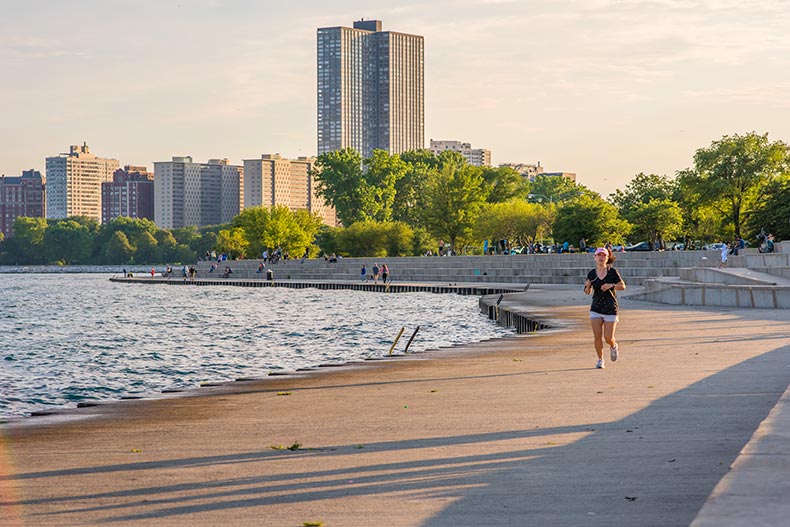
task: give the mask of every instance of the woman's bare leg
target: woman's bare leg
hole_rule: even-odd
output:
[[[595,349],[598,359],[603,359],[603,347],[602,342],[604,321],[599,318],[592,318],[591,321],[591,326],[593,331],[594,339],[594,343]]]
[[[604,338],[611,348],[616,346],[615,334],[616,326],[617,322],[604,322],[603,327]]]

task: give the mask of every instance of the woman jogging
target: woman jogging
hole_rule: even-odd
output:
[[[615,362],[618,357],[618,347],[615,337],[615,331],[618,320],[618,305],[616,290],[624,290],[626,286],[617,270],[607,264],[611,253],[605,248],[601,247],[595,250],[594,255],[596,268],[589,272],[584,285],[584,294],[593,294],[590,312],[591,325],[593,332],[595,349],[598,359],[595,367],[601,369],[605,367],[605,362],[603,356],[603,339],[607,342],[610,348],[610,359]]]

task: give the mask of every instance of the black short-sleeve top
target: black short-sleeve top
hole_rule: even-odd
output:
[[[587,279],[591,282],[593,290],[593,296],[590,310],[603,315],[617,315],[619,305],[614,287],[603,292],[600,287],[605,284],[616,284],[622,282],[622,278],[617,270],[613,268],[609,268],[606,275],[603,280],[599,279],[595,268],[587,274]]]

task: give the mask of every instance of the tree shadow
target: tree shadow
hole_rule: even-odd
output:
[[[331,456],[386,454],[390,459],[395,452],[407,462],[359,463],[352,467],[153,486],[120,491],[74,494],[54,499],[20,501],[1,505],[27,505],[32,513],[37,505],[63,502],[70,508],[46,516],[106,512],[103,523],[161,520],[167,523],[180,516],[255,507],[297,504],[320,510],[321,501],[397,494],[410,500],[446,500],[440,512],[424,521],[421,527],[542,525],[655,526],[688,525],[729,466],[788,385],[790,370],[786,369],[790,348],[782,347],[743,362],[653,402],[649,406],[618,421],[541,429],[519,430],[366,444],[363,450],[356,445],[337,445],[317,450],[268,451],[22,474],[5,479],[26,479],[132,470],[173,469],[277,460],[296,457],[315,458],[315,466],[332,466]],[[494,453],[474,453],[484,443],[504,441],[511,447]],[[570,434],[576,439],[557,447],[541,438]]]

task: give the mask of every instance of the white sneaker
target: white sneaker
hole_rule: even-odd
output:
[[[613,362],[617,360],[618,358],[618,345],[616,342],[614,347],[610,347],[610,358]]]
[[[599,359],[596,364],[596,368],[599,369],[603,369],[605,368],[605,364],[603,359]]]

